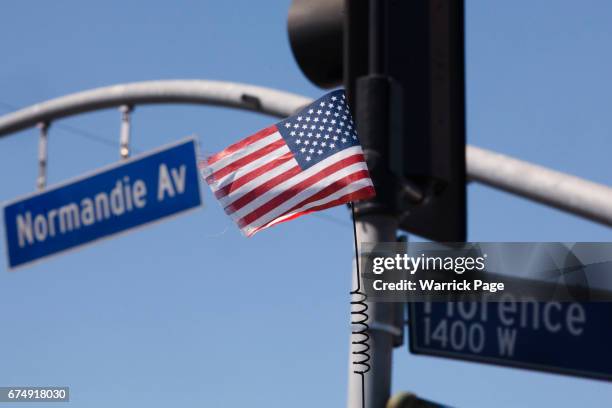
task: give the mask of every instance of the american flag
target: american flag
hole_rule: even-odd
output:
[[[295,115],[262,130],[230,146],[200,163],[201,172],[218,200],[245,235],[249,236],[278,223],[290,220],[305,214],[353,201],[374,197],[375,193],[346,100],[344,91],[338,90],[326,95],[312,103]]]

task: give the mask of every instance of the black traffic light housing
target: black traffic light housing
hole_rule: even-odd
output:
[[[463,0],[294,0],[289,13],[288,29],[293,53],[305,75],[316,84],[325,88],[344,84],[357,123],[357,127],[377,191],[377,199],[359,206],[360,211],[375,211],[400,215],[401,229],[433,240],[445,242],[466,241],[465,106]]]

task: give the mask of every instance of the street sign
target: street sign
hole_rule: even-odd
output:
[[[601,302],[597,303],[513,301],[509,300],[501,302],[423,302],[410,304],[410,351],[414,353],[537,370],[608,380],[612,380],[612,355],[609,348],[612,343],[612,303]]]
[[[5,232],[9,269],[70,249],[197,207],[201,205],[200,186],[196,158],[196,140],[191,138],[110,166],[51,188],[5,204],[3,210]]]

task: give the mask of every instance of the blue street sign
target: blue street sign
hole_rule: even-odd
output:
[[[197,207],[201,205],[200,185],[196,159],[196,139],[190,138],[99,170],[41,192],[5,204],[3,212],[9,269],[73,248]]]
[[[502,302],[460,302],[410,303],[410,352],[417,354],[422,354],[567,374],[608,380],[612,380],[612,355],[609,348],[612,343],[612,303],[540,302],[527,301],[521,302],[509,300]]]

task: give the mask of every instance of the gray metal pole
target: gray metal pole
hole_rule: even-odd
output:
[[[370,338],[369,343],[370,364],[371,368],[369,372],[365,374],[365,402],[364,407],[371,408],[384,408],[390,396],[391,384],[392,355],[394,344],[394,338],[397,334],[396,330],[401,333],[401,329],[396,329],[394,325],[394,303],[366,302],[368,306],[368,321]],[[376,215],[363,215],[356,218],[357,238],[360,255],[362,243],[395,242],[398,225],[398,219],[390,216]],[[350,363],[349,377],[348,408],[361,408],[361,379],[359,375],[353,373],[354,367]],[[351,363],[355,357],[354,352],[360,352],[360,346],[351,343],[349,358]]]
[[[512,157],[473,146],[466,146],[466,161],[468,174],[470,179],[568,212],[612,227],[612,188],[570,175],[517,159]]]

